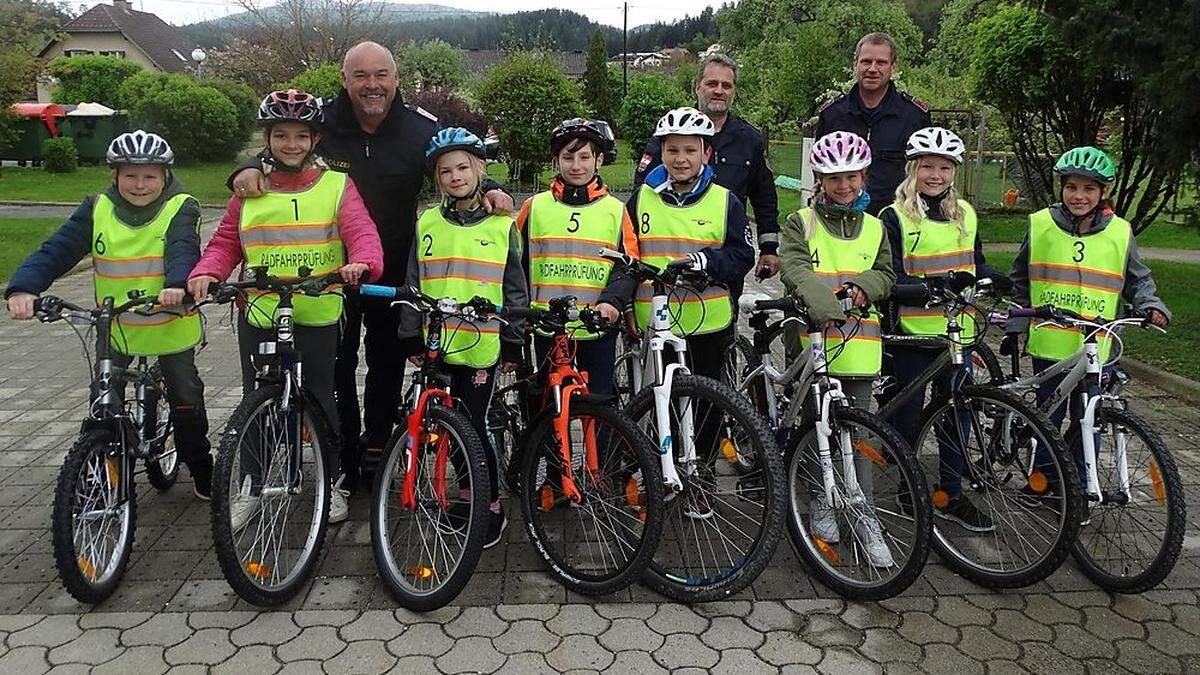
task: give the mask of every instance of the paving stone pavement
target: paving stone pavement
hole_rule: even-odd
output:
[[[282,611],[262,612],[238,599],[224,582],[212,551],[207,505],[193,498],[186,476],[169,492],[140,485],[138,527],[131,566],[117,594],[96,608],[77,604],[56,580],[48,528],[53,481],[85,411],[86,369],[75,337],[66,326],[0,321],[0,673],[34,674],[51,671],[164,672],[170,669],[227,672],[528,672],[607,669],[631,673],[693,668],[718,672],[1079,672],[1186,672],[1200,669],[1200,535],[1190,526],[1182,559],[1161,588],[1130,598],[1097,591],[1070,561],[1044,583],[1016,592],[995,593],[957,577],[932,558],[925,575],[903,596],[878,603],[844,602],[810,580],[788,544],[779,546],[771,568],[748,590],[729,600],[688,607],[670,603],[640,586],[600,600],[575,596],[547,578],[531,560],[532,551],[515,519],[503,544],[484,553],[475,576],[453,606],[423,615],[397,609],[376,578],[369,544],[368,505],[362,495],[351,499],[351,519],[331,529],[316,580]],[[206,385],[214,439],[241,395],[228,312],[208,312],[208,346],[197,359]],[[1161,431],[1181,467],[1190,503],[1194,501],[1200,456],[1190,442],[1200,411],[1145,384],[1137,384],[1135,407]],[[85,272],[56,283],[55,292],[76,301],[88,301],[90,280]]]

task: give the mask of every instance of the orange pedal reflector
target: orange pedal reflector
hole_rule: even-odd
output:
[[[641,523],[645,524],[647,519],[647,514],[646,509],[638,507],[637,511],[638,517]]]
[[[553,488],[548,484],[542,486],[539,497],[540,497],[540,510],[547,513],[553,509],[555,502],[555,497]]]
[[[107,478],[110,486],[117,486],[119,482],[119,472],[115,461],[112,457],[105,460],[105,466]]]
[[[732,464],[738,462],[738,452],[736,447],[731,440],[727,438],[722,438],[720,444],[720,448],[723,455],[728,462]]]
[[[931,502],[935,507],[944,509],[950,503],[950,497],[946,491],[939,489],[932,492]]]
[[[252,561],[248,561],[243,564],[243,566],[246,572],[252,577],[259,580],[266,578],[270,573],[270,569],[268,565]]]
[[[1040,494],[1046,492],[1049,486],[1049,482],[1045,474],[1039,471],[1034,471],[1029,475],[1028,480],[1029,487],[1035,492]]]
[[[814,536],[813,540],[819,552],[831,563],[835,565],[841,565],[840,556],[836,549],[823,539]]]
[[[857,451],[861,453],[873,462],[880,466],[885,466],[886,463],[883,457],[879,452],[864,441],[854,441],[853,445]]]
[[[409,575],[420,580],[427,580],[433,577],[433,568],[426,566],[414,566],[408,570]]]
[[[635,507],[640,504],[640,494],[637,482],[634,478],[630,477],[627,482],[625,489],[625,494],[628,506]]]
[[[81,572],[89,579],[94,581],[96,578],[96,572],[94,567],[86,557],[80,556],[77,560],[77,565]]]
[[[1161,504],[1165,504],[1166,498],[1165,486],[1159,469],[1155,461],[1151,459],[1148,464],[1148,469],[1152,482],[1154,491],[1157,501]]]

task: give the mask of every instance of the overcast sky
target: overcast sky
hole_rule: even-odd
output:
[[[565,7],[562,2],[535,0],[490,0],[485,3],[462,0],[390,0],[398,4],[438,4],[466,9],[478,10],[482,7],[502,13],[549,8],[566,8],[589,17],[595,21],[619,27],[622,21],[622,2],[615,0],[578,0],[578,6]],[[237,5],[231,0],[132,0],[134,8],[156,14],[169,23],[180,25],[218,17],[238,11]],[[643,0],[629,2],[629,26],[633,26],[658,21],[668,21],[698,14],[707,5],[719,6],[719,0],[712,2],[701,0]],[[93,3],[88,0],[84,4],[90,7]]]

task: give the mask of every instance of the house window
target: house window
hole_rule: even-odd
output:
[[[113,57],[122,59],[126,58],[126,52],[123,50],[112,50],[108,51],[100,51],[98,55]]]
[[[91,55],[94,53],[90,50],[80,49],[65,49],[64,52],[65,56],[69,57]]]

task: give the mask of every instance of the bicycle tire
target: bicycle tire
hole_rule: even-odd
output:
[[[498,387],[494,393],[488,410],[488,431],[492,436],[498,456],[498,468],[501,484],[510,496],[519,494],[520,458],[522,439],[524,433],[523,406],[521,401],[504,400],[509,396],[519,397],[524,394],[524,386],[510,382],[508,384]]]
[[[671,545],[685,526],[700,529],[696,519],[683,513],[697,505],[683,506],[688,499],[708,499],[711,509],[712,497],[706,495],[704,484],[692,477],[680,476],[685,482],[684,490],[671,500],[668,507],[662,542],[642,578],[649,587],[667,597],[684,602],[705,602],[726,598],[748,587],[769,563],[784,529],[786,498],[783,459],[766,424],[746,400],[726,385],[702,376],[678,374],[674,377],[671,395],[672,402],[684,397],[692,401],[701,400],[736,421],[742,433],[736,440],[755,448],[746,456],[753,456],[757,468],[754,473],[719,477],[713,469],[714,487],[718,478],[735,481],[733,495],[740,501],[749,501],[749,497],[761,497],[763,515],[752,541],[728,569],[698,577],[687,575],[674,568],[679,567],[668,559],[676,550],[686,559],[686,551]],[[629,417],[655,439],[653,414],[654,389],[646,388],[635,396],[626,409]],[[718,447],[697,450],[698,459],[707,452],[705,459],[717,466],[729,464]]]
[[[400,503],[393,489],[391,480],[403,466],[407,433],[403,426],[397,428],[387,446],[375,477],[371,516],[371,541],[378,572],[390,594],[402,607],[419,612],[432,611],[453,601],[469,581],[481,555],[486,536],[486,515],[488,511],[488,470],[482,444],[470,421],[461,412],[432,403],[427,409],[427,430],[440,427],[449,431],[451,440],[455,438],[466,462],[466,470],[471,483],[469,513],[458,561],[444,582],[432,589],[423,592],[410,588],[404,577],[423,578],[434,578],[436,561],[420,559],[413,565],[397,562],[391,550],[387,506],[388,502]],[[436,516],[449,519],[447,512],[439,507]],[[442,533],[435,522],[428,531]],[[450,459],[448,466],[458,469]],[[423,508],[412,513],[427,512]]]
[[[618,336],[616,354],[614,362],[614,392],[620,404],[628,404],[638,392],[634,391],[634,371],[638,366],[637,343],[629,343],[623,336]]]
[[[76,539],[76,498],[87,493],[83,472],[102,478],[110,486],[115,472],[120,480],[132,480],[131,458],[125,457],[125,471],[120,470],[122,457],[108,457],[115,443],[107,430],[92,430],[81,435],[65,458],[56,483],[51,525],[54,556],[59,578],[70,595],[78,601],[95,605],[112,595],[126,572],[133,545],[136,523],[136,489],[129,489],[129,498],[121,507],[119,531],[113,546],[113,555],[103,566],[98,575],[99,561],[90,559],[87,552],[81,551]],[[98,498],[108,498],[110,490],[102,487]],[[92,463],[93,457],[102,459],[101,463]]]
[[[1186,527],[1186,507],[1183,486],[1175,461],[1159,435],[1140,417],[1126,410],[1102,406],[1096,412],[1096,429],[1105,429],[1112,425],[1121,427],[1135,435],[1149,452],[1153,465],[1147,464],[1146,469],[1156,501],[1165,505],[1165,527],[1161,543],[1149,558],[1149,563],[1137,569],[1124,565],[1125,569],[1114,569],[1100,562],[1090,549],[1089,543],[1095,541],[1108,525],[1115,525],[1119,535],[1109,543],[1122,547],[1137,536],[1124,537],[1121,528],[1120,515],[1110,519],[1111,514],[1124,513],[1127,504],[1107,504],[1091,505],[1089,510],[1090,524],[1082,528],[1071,552],[1085,575],[1104,590],[1126,594],[1143,592],[1160,584],[1172,570],[1180,554]],[[1101,466],[1098,470],[1101,491],[1112,491],[1112,486],[1105,485],[1104,476],[1116,479]],[[1071,448],[1079,447],[1079,429],[1074,425],[1066,445]],[[1107,455],[1097,448],[1098,462]],[[1136,472],[1130,467],[1131,480],[1138,478]],[[1142,524],[1139,529],[1147,534],[1150,528]]]
[[[156,423],[155,438],[162,438],[161,447],[157,441],[152,449],[152,455],[144,460],[146,476],[151,485],[160,491],[168,491],[177,481],[181,464],[175,444],[174,431],[169,415],[169,407],[161,404],[165,401],[160,390],[148,388],[148,396],[153,403],[156,411],[155,416]]]
[[[1012,465],[1001,481],[993,466],[987,466],[990,476],[982,476],[981,456],[969,456],[965,463],[979,485],[964,488],[989,500],[986,506],[996,511],[996,494],[1004,506],[1018,507],[1025,513],[1021,517],[1025,524],[1032,520],[1053,526],[1053,533],[1039,535],[1038,539],[1051,542],[1039,556],[1012,570],[998,570],[970,557],[948,540],[956,531],[957,525],[938,525],[942,515],[935,509],[932,546],[948,567],[965,578],[987,587],[1001,589],[1026,587],[1043,580],[1059,568],[1069,554],[1079,530],[1083,496],[1080,492],[1078,475],[1073,462],[1067,455],[1062,437],[1037,410],[1018,397],[1006,391],[985,385],[969,385],[962,388],[954,399],[939,397],[931,402],[922,413],[922,425],[913,448],[920,460],[927,436],[936,425],[939,412],[959,401],[1019,415],[1022,420],[1017,427],[1026,440],[1037,437],[1039,446],[1045,447],[1049,470],[1033,471],[1042,475],[1033,494],[1016,489],[1007,497],[1001,488],[1008,488],[1014,477]],[[1016,520],[1016,514],[999,523],[994,522],[992,533],[1007,530]],[[1024,471],[1023,464],[1032,464],[1032,459],[1022,458],[1006,458],[1009,465],[1017,461],[1016,469]],[[1040,516],[1034,511],[1050,503],[1050,520]],[[993,550],[1008,543],[1004,537],[992,536]],[[1024,476],[1018,476],[1029,488],[1035,484]],[[994,430],[984,435],[994,441],[998,436]],[[939,475],[939,464],[925,472]],[[1058,501],[1057,516],[1052,498]],[[971,547],[983,551],[982,544]],[[1028,550],[1030,545],[1023,545],[1021,550]],[[934,436],[934,447],[940,449]],[[1025,536],[1016,531],[1013,536]],[[927,479],[932,486],[936,481]]]
[[[986,342],[979,340],[972,345],[970,355],[972,366],[972,384],[977,385],[990,385],[997,386],[1004,382],[1006,375],[995,353]],[[986,379],[980,379],[981,368],[986,374]]]
[[[331,427],[320,405],[307,391],[303,391],[303,433],[307,431],[311,443],[315,442],[312,466],[315,473],[312,523],[303,537],[297,560],[282,581],[269,587],[255,581],[278,570],[278,558],[271,564],[264,560],[242,560],[242,554],[237,550],[241,534],[251,529],[250,524],[257,515],[261,527],[263,510],[261,498],[254,514],[235,533],[231,519],[231,498],[237,496],[251,474],[242,472],[241,441],[247,429],[253,430],[256,420],[262,415],[270,414],[268,406],[282,397],[284,387],[279,384],[269,384],[258,388],[243,398],[230,417],[222,436],[214,466],[211,506],[214,548],[224,577],[239,597],[256,606],[273,606],[288,601],[304,588],[314,573],[325,540],[330,504],[331,486],[327,447],[334,442]],[[279,550],[292,551],[280,545],[274,552],[277,557]],[[267,478],[273,478],[268,461]],[[260,468],[259,481],[265,482]],[[275,438],[275,444],[286,440]]]
[[[663,486],[658,454],[654,445],[628,417],[611,406],[577,397],[570,404],[572,418],[596,419],[620,436],[634,463],[616,466],[612,463],[619,449],[606,444],[604,475],[590,478],[582,463],[575,473],[584,500],[578,505],[562,504],[544,511],[540,495],[548,484],[539,482],[552,464],[561,473],[560,449],[554,431],[555,417],[544,415],[531,432],[522,463],[520,501],[528,536],[552,575],[567,588],[585,595],[605,595],[624,589],[640,577],[653,557],[661,536],[664,517]],[[581,538],[578,550],[568,547],[568,532]],[[607,568],[598,571],[581,569],[581,563],[597,564]],[[555,538],[547,526],[562,525]],[[589,529],[584,512],[590,513],[594,525]],[[597,514],[596,504],[606,505],[605,514]],[[628,495],[629,487],[635,490],[632,500]],[[607,569],[610,557],[614,568]]]
[[[839,405],[832,410],[832,426],[835,431],[844,424],[856,425],[881,441],[863,452],[880,468],[871,467],[876,474],[883,470],[898,472],[900,484],[893,495],[880,489],[880,475],[873,476],[873,495],[879,520],[884,522],[885,541],[892,541],[894,552],[902,552],[903,544],[895,534],[902,531],[904,522],[911,518],[911,538],[904,562],[885,578],[854,580],[852,567],[862,567],[864,576],[870,577],[877,568],[852,562],[860,552],[853,536],[843,537],[846,541],[831,544],[811,534],[806,512],[814,483],[821,476],[811,475],[809,484],[801,483],[805,449],[816,451],[815,439],[807,443],[816,431],[811,426],[786,457],[789,488],[788,529],[793,548],[815,578],[841,597],[854,600],[881,600],[901,594],[918,578],[928,557],[932,524],[932,514],[924,477],[908,445],[896,431],[877,417],[859,409]],[[840,458],[834,458],[835,471],[840,469]],[[912,509],[912,514],[904,514],[904,508]],[[842,525],[850,524],[844,517]]]

